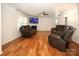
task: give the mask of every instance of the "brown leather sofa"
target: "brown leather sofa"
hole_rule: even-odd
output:
[[[30,25],[24,25],[20,27],[20,31],[22,35],[22,37],[28,38],[27,37],[29,38],[36,34],[37,30],[38,29],[32,29]]]
[[[60,35],[62,38],[66,32],[68,28],[67,26],[63,25],[57,25],[56,28],[53,28],[51,29],[51,33]]]
[[[71,26],[59,25],[58,24],[54,30],[52,27],[51,32],[51,33],[48,37],[48,41],[51,46],[56,48],[62,51],[65,51],[68,46],[68,42],[69,42],[72,35],[74,31],[74,28]],[[61,29],[57,29],[61,27],[62,27]],[[59,26],[59,27],[58,28],[58,26]],[[53,31],[54,31],[54,32],[53,33]]]

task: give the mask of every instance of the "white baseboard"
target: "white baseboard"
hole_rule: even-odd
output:
[[[78,45],[79,43],[79,42],[74,40],[71,40],[77,43]]]

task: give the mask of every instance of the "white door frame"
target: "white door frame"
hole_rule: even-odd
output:
[[[0,54],[2,54],[2,43],[1,32],[1,2],[0,4]]]

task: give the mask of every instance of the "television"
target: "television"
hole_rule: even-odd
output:
[[[29,23],[37,24],[38,22],[38,18],[36,18],[30,17],[29,19]]]

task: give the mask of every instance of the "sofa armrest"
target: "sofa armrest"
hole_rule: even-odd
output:
[[[54,47],[59,49],[60,50],[65,51],[66,47],[66,42],[57,35],[49,35],[48,40],[49,44]]]
[[[51,30],[56,30],[56,28],[51,28]]]
[[[51,31],[51,33],[57,33],[57,32],[56,28],[52,28]]]
[[[55,37],[58,39],[61,39],[59,35],[55,34],[51,34],[48,36]]]

